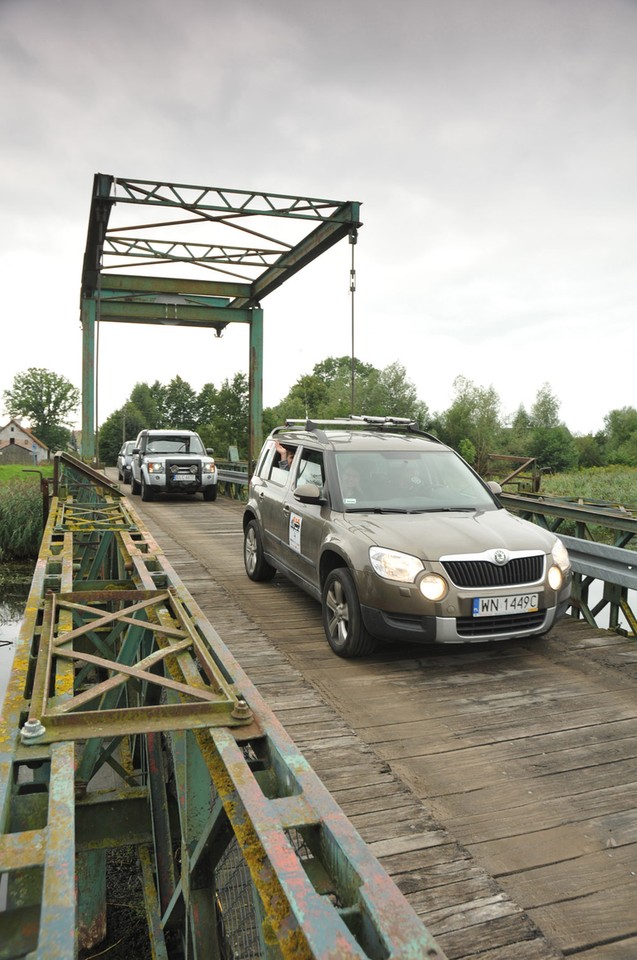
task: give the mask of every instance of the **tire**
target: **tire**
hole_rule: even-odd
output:
[[[268,563],[264,556],[261,538],[256,520],[251,520],[244,530],[244,564],[248,577],[255,582],[266,582],[272,580],[277,570]]]
[[[146,482],[142,474],[141,481],[141,497],[142,501],[147,502],[151,502],[154,498],[154,492],[150,486]]]
[[[132,475],[131,478],[131,493],[134,495],[139,495],[141,491],[141,487],[139,481],[138,483]]]
[[[206,501],[215,501],[217,497],[217,484],[213,484],[215,485],[208,486],[203,489],[203,499]]]
[[[367,631],[362,621],[360,605],[354,581],[348,569],[344,567],[333,569],[328,575],[324,585],[322,597],[323,623],[326,637],[333,651],[339,656],[345,658],[355,658],[372,652],[376,646],[376,641]]]

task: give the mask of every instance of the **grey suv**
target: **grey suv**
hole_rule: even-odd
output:
[[[118,479],[126,483],[130,483],[131,477],[131,468],[132,452],[135,446],[135,440],[129,440],[124,442],[118,454],[117,463]]]
[[[499,485],[485,483],[451,448],[417,429],[415,424],[395,418],[355,418],[339,421],[291,421],[271,432],[262,449],[251,482],[243,520],[245,569],[253,581],[269,581],[278,570],[322,603],[325,636],[336,654],[347,658],[371,652],[377,640],[448,643],[469,643],[542,635],[569,607],[571,572],[567,551],[554,534],[506,511],[498,501]]]

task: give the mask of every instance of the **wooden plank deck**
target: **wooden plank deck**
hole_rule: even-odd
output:
[[[569,620],[561,623],[546,640],[467,649],[383,648],[361,661],[343,661],[332,654],[323,636],[319,606],[279,576],[269,584],[252,584],[242,569],[241,505],[230,501],[175,500],[146,504],[130,498],[182,580],[348,816],[452,960],[554,960],[564,955],[590,960],[635,960],[637,956],[637,707],[637,644]]]

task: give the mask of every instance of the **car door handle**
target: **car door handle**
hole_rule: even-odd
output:
[[[283,507],[283,511],[285,514],[289,514],[290,512],[290,507],[288,504],[284,504]]]

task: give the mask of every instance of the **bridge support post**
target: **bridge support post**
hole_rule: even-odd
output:
[[[262,423],[263,405],[263,310],[259,308],[253,308],[251,311],[249,357],[249,387],[250,401],[249,422],[248,473],[252,474],[255,459],[261,447],[263,440],[263,427]]]
[[[82,426],[81,455],[85,461],[94,459],[96,450],[95,443],[95,334],[96,300],[92,298],[86,298],[82,300],[81,311],[82,337]]]

